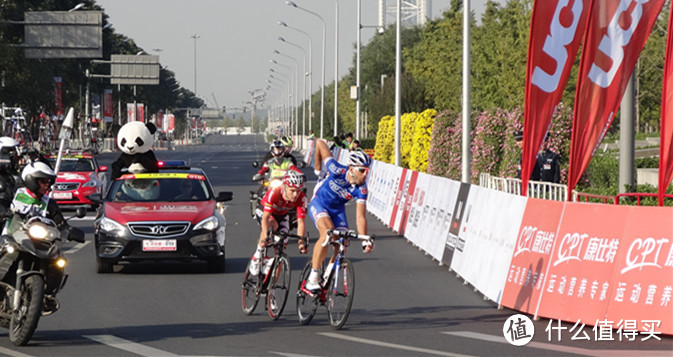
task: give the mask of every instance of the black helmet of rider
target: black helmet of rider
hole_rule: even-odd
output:
[[[35,161],[37,162],[32,162],[26,165],[21,173],[21,177],[27,189],[36,194],[39,191],[40,185],[37,180],[41,178],[46,178],[50,180],[50,185],[53,185],[56,180],[57,175],[48,165],[39,161]]]
[[[18,146],[19,146],[18,142],[15,139],[5,136],[0,138],[0,170],[18,170],[19,162]]]
[[[270,146],[270,150],[273,156],[277,158],[283,155],[285,150],[285,145],[279,140],[274,140]]]

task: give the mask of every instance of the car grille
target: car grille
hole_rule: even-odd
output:
[[[127,224],[133,234],[140,237],[155,238],[165,238],[183,235],[189,230],[190,222],[136,222]]]
[[[77,189],[79,187],[79,183],[57,183],[53,185],[53,189],[56,191],[69,191]]]

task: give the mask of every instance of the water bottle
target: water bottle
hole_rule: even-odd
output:
[[[269,271],[274,261],[274,258],[272,257],[264,257],[263,264],[264,264],[263,267],[262,272],[265,276]]]
[[[326,268],[323,274],[323,280],[325,280],[325,281],[329,278],[329,274],[330,274],[333,267],[334,263],[330,262]]]

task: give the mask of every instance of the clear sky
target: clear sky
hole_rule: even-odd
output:
[[[308,56],[309,39],[305,34],[277,25],[278,20],[309,33],[312,40],[313,92],[319,89],[321,82],[322,52],[322,24],[318,17],[287,5],[285,0],[96,0],[108,15],[115,31],[131,38],[148,53],[159,55],[161,65],[174,72],[181,85],[195,92],[213,107],[217,104],[231,108],[242,106],[242,102],[252,100],[249,91],[266,88],[270,67],[282,74],[276,78],[292,75],[287,67],[271,64],[271,58],[293,70],[296,65],[294,60],[272,53],[276,50],[297,60],[302,71],[304,55],[301,50],[278,40],[279,36],[304,48]],[[357,0],[340,0],[339,5],[339,79],[343,76],[353,64],[357,31]],[[336,0],[294,0],[297,5],[321,15],[326,25],[326,40],[325,85],[334,81],[335,25]],[[362,0],[361,21],[365,26],[378,24],[378,0]],[[449,5],[449,0],[431,0],[433,17],[439,17]],[[374,28],[363,28],[362,33],[362,45],[366,44],[375,33]],[[482,12],[486,0],[471,0],[471,7],[478,15]],[[272,89],[266,97],[270,100],[277,99],[280,94]],[[386,0],[389,7],[396,1]],[[190,37],[194,34],[200,36],[195,40]]]

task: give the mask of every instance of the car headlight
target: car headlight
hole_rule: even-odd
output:
[[[123,233],[125,229],[121,224],[113,220],[106,217],[105,217],[101,219],[100,224],[100,230],[105,233],[117,235],[119,235]]]
[[[95,180],[92,180],[88,181],[81,186],[83,187],[95,187],[97,186],[97,182]]]
[[[209,231],[212,231],[216,229],[219,225],[219,221],[216,216],[212,216],[210,217],[205,219],[200,222],[194,226],[194,230],[205,229]]]

